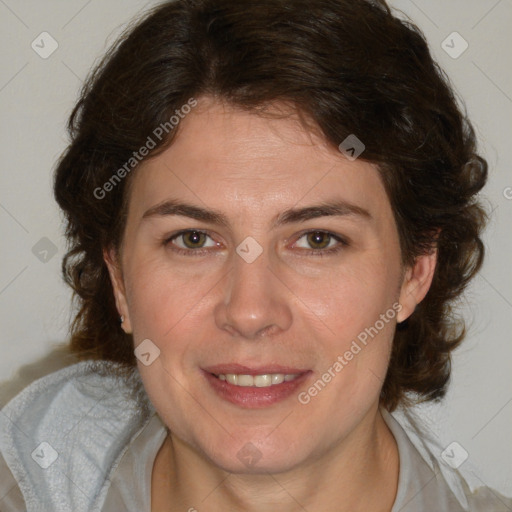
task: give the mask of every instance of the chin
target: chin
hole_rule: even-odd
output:
[[[250,437],[246,437],[246,441],[234,443],[231,439],[227,440],[230,446],[223,445],[213,452],[210,445],[209,450],[202,450],[214,465],[228,472],[238,474],[274,474],[283,473],[292,470],[307,459],[307,453],[299,453],[291,450],[290,441],[283,440],[280,446],[275,443],[269,444],[250,440]]]

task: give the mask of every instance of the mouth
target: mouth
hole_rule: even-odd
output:
[[[244,374],[220,374],[215,376],[222,381],[226,381],[231,384],[242,387],[268,387],[280,384],[285,381],[288,382],[296,379],[300,374],[289,374],[275,373],[271,374],[267,374],[252,375]]]
[[[235,364],[212,366],[202,370],[205,377],[211,388],[218,397],[231,403],[246,408],[259,408],[269,406],[290,397],[312,372],[304,369],[278,366],[274,365],[256,368]]]

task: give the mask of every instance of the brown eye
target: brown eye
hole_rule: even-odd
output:
[[[164,244],[171,246],[172,249],[178,252],[185,253],[200,253],[202,248],[203,249],[214,247],[218,245],[207,233],[197,230],[184,230],[174,235],[166,240]]]
[[[293,245],[301,250],[302,254],[321,256],[337,253],[349,245],[349,243],[342,237],[329,232],[318,230],[314,230],[302,234]]]
[[[307,240],[311,247],[317,249],[323,249],[327,247],[332,237],[328,233],[319,231],[314,231],[316,232],[311,232],[307,234]]]
[[[191,249],[198,248],[202,247],[206,239],[206,235],[204,233],[197,231],[189,231],[181,235],[183,241],[186,247]]]

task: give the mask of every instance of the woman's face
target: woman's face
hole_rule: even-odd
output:
[[[401,266],[399,240],[390,204],[375,166],[360,160],[352,161],[305,131],[295,118],[271,119],[236,110],[203,97],[196,108],[181,121],[177,140],[160,155],[143,163],[133,177],[126,228],[121,254],[122,275],[109,263],[119,310],[125,317],[124,328],[133,332],[136,347],[141,344],[138,366],[148,395],[171,432],[217,466],[232,472],[281,472],[321,458],[351,434],[363,420],[377,411],[379,395],[386,374],[395,324],[411,313],[418,297]]]

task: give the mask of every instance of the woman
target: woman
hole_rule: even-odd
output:
[[[72,140],[56,169],[55,196],[66,217],[70,247],[62,268],[79,301],[70,346],[84,361],[32,383],[3,409],[2,476],[12,489],[5,501],[10,510],[87,511],[270,510],[353,511],[512,510],[512,501],[485,487],[472,491],[457,472],[421,448],[422,439],[408,436],[390,413],[418,402],[443,398],[450,373],[450,353],[464,338],[461,320],[450,309],[482,264],[485,212],[475,197],[486,182],[487,164],[477,153],[474,134],[417,28],[393,17],[384,2],[336,0],[265,0],[258,2],[219,0],[178,0],[158,6],[116,44],[88,80],[68,124]]]

